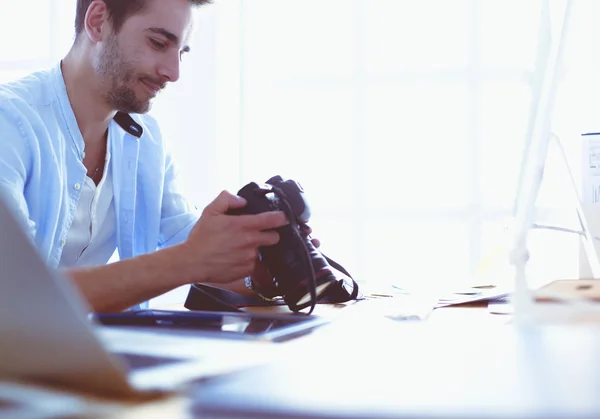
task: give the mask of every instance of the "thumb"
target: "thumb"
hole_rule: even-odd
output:
[[[215,200],[214,200],[205,208],[204,213],[210,214],[214,215],[225,214],[230,210],[244,207],[246,205],[247,201],[243,198],[237,195],[232,194],[227,191],[222,191]]]

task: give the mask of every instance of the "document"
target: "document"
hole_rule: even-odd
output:
[[[600,203],[600,132],[596,133],[589,133],[582,135],[583,142],[582,147],[583,156],[582,157],[582,200],[584,204],[596,204]]]

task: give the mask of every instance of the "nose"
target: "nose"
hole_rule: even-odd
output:
[[[175,54],[169,54],[165,59],[160,65],[158,69],[158,73],[161,78],[166,82],[175,82],[179,79],[180,75],[180,64],[179,53]]]

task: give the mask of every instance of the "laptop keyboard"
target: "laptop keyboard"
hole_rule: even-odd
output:
[[[121,352],[115,354],[123,359],[127,364],[131,370],[136,370],[145,368],[165,365],[187,361],[185,359],[164,357],[147,355],[143,355],[130,353]]]

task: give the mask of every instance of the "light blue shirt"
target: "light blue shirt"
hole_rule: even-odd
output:
[[[86,173],[83,163],[84,142],[68,97],[60,65],[48,71],[38,72],[12,83],[0,85],[0,194],[14,210],[33,239],[41,255],[52,269],[58,267],[69,230],[74,219]],[[199,215],[177,188],[176,170],[156,122],[151,116],[117,113],[109,128],[112,134],[110,148],[118,249],[120,259],[129,258],[185,241]]]

